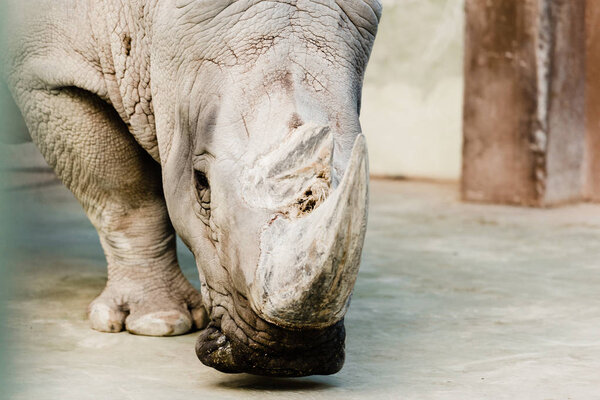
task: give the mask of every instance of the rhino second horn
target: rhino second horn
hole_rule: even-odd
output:
[[[321,329],[332,325],[341,320],[345,314],[358,272],[366,228],[368,203],[368,165],[366,143],[363,135],[359,135],[355,141],[349,161],[341,183],[321,205],[310,214],[300,219],[274,218],[264,230],[261,236],[261,253],[254,279],[250,289],[250,302],[256,313],[266,320],[279,326],[295,329]]]

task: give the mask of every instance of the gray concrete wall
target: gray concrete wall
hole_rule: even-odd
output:
[[[371,174],[386,175],[457,180],[460,175],[462,134],[461,130],[462,98],[463,0],[382,0],[384,7],[383,17],[365,80],[361,121],[369,144]]]

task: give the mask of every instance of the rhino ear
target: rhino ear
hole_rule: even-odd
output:
[[[368,201],[368,165],[366,143],[363,135],[359,135],[355,141],[350,160],[340,184],[321,206],[305,217],[299,219],[275,218],[263,232],[261,238],[261,255],[250,290],[250,301],[256,313],[271,323],[290,328],[325,328],[343,319],[357,275],[366,228]]]

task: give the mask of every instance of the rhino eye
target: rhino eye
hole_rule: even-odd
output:
[[[196,190],[199,192],[210,189],[209,188],[209,183],[205,173],[204,172],[195,170],[194,173]]]
[[[197,213],[202,220],[207,224],[208,224],[210,217],[210,201],[211,195],[209,182],[207,177],[205,173],[201,171],[194,170],[194,182],[196,194],[196,199],[198,203],[196,207]]]

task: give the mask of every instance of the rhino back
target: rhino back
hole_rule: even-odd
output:
[[[138,142],[153,158],[158,159],[151,100],[149,68],[149,50],[145,47],[148,36],[145,16],[150,14],[148,2],[142,1],[121,2],[113,0],[9,0],[7,6],[7,23],[5,27],[6,48],[3,64],[8,85],[19,107],[27,107],[27,93],[33,90],[58,90],[74,87],[82,89],[112,105]]]

